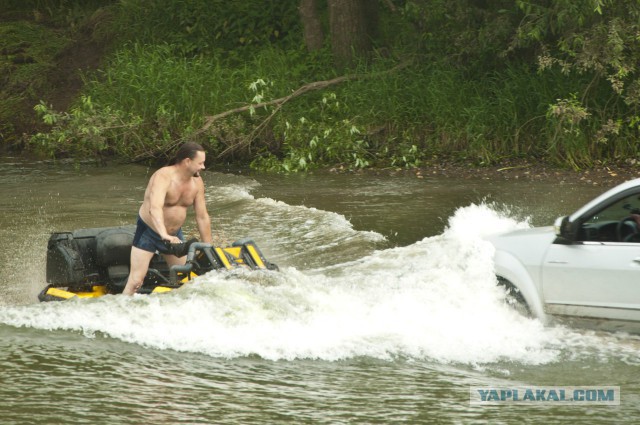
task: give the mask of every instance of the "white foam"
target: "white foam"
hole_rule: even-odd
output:
[[[205,192],[206,203],[218,206],[221,203],[230,203],[248,200],[252,200],[255,198],[250,194],[250,190],[260,185],[258,183],[252,184],[252,180],[243,184],[237,184],[239,183],[231,184],[231,183],[218,187],[209,187]]]
[[[503,292],[496,284],[491,261],[492,247],[479,236],[494,232],[528,226],[486,205],[473,205],[457,210],[444,233],[405,247],[383,250],[332,268],[302,271],[288,266],[280,272],[213,272],[199,278],[192,285],[169,294],[131,297],[109,296],[96,300],[74,301],[5,308],[0,313],[0,323],[44,329],[60,329],[80,332],[90,337],[103,335],[152,348],[201,353],[217,357],[260,356],[266,359],[321,359],[330,361],[363,356],[384,359],[400,357],[478,365],[504,361],[537,364],[560,361],[576,350],[586,356],[618,356],[624,362],[638,363],[637,340],[618,354],[628,340],[617,336],[583,333],[560,327],[545,328],[538,320],[524,318],[505,305]]]
[[[302,205],[293,205],[269,198],[256,198],[249,192],[260,184],[248,178],[240,184],[236,183],[227,185],[216,191],[208,190],[220,199],[216,201],[211,200],[211,204],[224,208],[230,208],[222,214],[214,214],[215,228],[231,229],[224,234],[228,242],[249,236],[257,242],[265,253],[269,253],[270,260],[287,265],[295,264],[307,268],[332,263],[337,259],[342,261],[362,257],[363,253],[368,253],[386,241],[385,237],[377,232],[356,230],[343,215]],[[336,251],[333,257],[327,255],[327,251]]]
[[[352,225],[343,215],[332,212],[320,210],[312,207],[300,206],[294,206],[269,198],[258,198],[256,203],[266,209],[279,212],[279,218],[295,218],[295,222],[284,222],[285,226],[290,230],[292,224],[298,225],[301,230],[301,236],[306,239],[315,239],[319,237],[323,237],[328,233],[334,235],[357,234],[359,238],[366,239],[372,242],[381,242],[386,240],[385,236],[373,231],[355,231]]]

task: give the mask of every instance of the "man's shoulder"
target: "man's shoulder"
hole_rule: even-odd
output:
[[[154,175],[164,176],[169,177],[173,176],[174,173],[175,175],[175,167],[170,165],[169,166],[165,166],[158,169],[154,172]]]
[[[169,182],[173,175],[173,171],[171,166],[165,166],[155,171],[150,178],[150,182],[156,184],[164,182]]]

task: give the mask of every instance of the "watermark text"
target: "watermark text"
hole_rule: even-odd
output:
[[[520,387],[470,387],[470,404],[475,405],[523,404],[550,405],[561,404],[584,405],[620,405],[620,386],[552,386],[546,387],[540,386]]]

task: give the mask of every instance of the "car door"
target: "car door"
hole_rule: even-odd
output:
[[[608,201],[576,220],[579,231],[573,244],[552,243],[543,260],[541,275],[545,311],[552,314],[567,316],[609,319],[640,322],[640,226],[633,218],[637,213],[640,224],[640,195],[636,192]]]
[[[542,279],[545,309],[548,313],[569,316],[600,318],[620,320],[640,321],[640,243],[601,242],[587,242],[571,245],[552,244],[543,263]]]

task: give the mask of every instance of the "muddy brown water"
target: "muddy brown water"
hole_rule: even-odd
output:
[[[496,181],[427,177],[315,174],[286,176],[249,173],[204,172],[208,206],[217,240],[223,243],[242,237],[253,237],[268,259],[280,265],[280,272],[254,273],[241,271],[209,274],[177,292],[155,296],[108,296],[98,300],[38,304],[36,296],[45,283],[45,248],[50,232],[80,228],[133,224],[151,169],[136,165],[98,168],[70,163],[28,162],[14,157],[0,160],[0,397],[0,415],[6,424],[85,423],[516,423],[577,423],[636,423],[640,406],[640,340],[637,336],[573,329],[517,316],[504,302],[491,277],[490,255],[480,236],[518,226],[551,224],[557,216],[569,213],[605,189],[577,182],[560,184],[556,181]],[[469,404],[470,388],[581,386],[620,386],[621,406],[576,405],[480,406]],[[185,227],[187,233],[196,230],[191,217]]]

